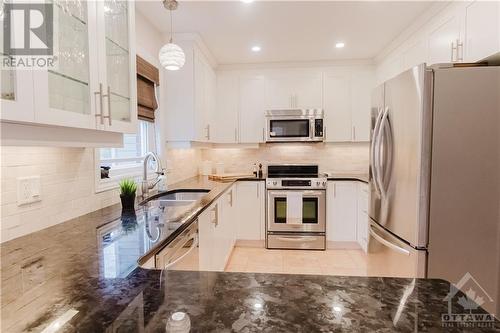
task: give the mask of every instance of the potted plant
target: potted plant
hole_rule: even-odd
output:
[[[120,196],[123,210],[134,210],[137,185],[134,180],[130,179],[124,179],[119,182],[120,189]]]

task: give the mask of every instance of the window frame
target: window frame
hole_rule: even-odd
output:
[[[138,166],[130,167],[117,168],[119,173],[114,178],[101,179],[100,167],[101,163],[100,148],[94,148],[94,163],[95,185],[95,193],[99,193],[111,190],[117,189],[121,180],[128,178],[134,179],[137,183],[139,188],[142,181],[143,166],[142,163],[144,156],[133,158],[114,159],[117,161],[136,160],[141,160]],[[148,132],[147,142],[141,142],[142,147],[141,151],[153,151],[157,153],[159,149],[156,144],[156,138],[158,131],[157,124],[153,122],[149,122],[153,125],[153,130]],[[137,132],[141,131],[140,127],[145,120],[138,120],[137,125]],[[148,172],[148,180],[152,180],[157,176],[152,172]],[[114,148],[120,148],[119,146]]]

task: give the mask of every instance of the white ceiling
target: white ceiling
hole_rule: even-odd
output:
[[[250,3],[239,1],[180,1],[178,9],[173,14],[174,32],[199,33],[219,64],[333,60],[374,58],[394,39],[433,3],[424,1],[369,1],[365,2],[357,1],[344,2],[322,1],[315,2],[311,1],[298,2],[294,1],[257,1]],[[164,9],[161,0],[136,2],[136,7],[160,32],[170,32],[170,21],[168,11]],[[344,49],[335,49],[335,43],[339,41],[346,42]],[[260,45],[262,50],[256,54],[249,49],[254,45]]]

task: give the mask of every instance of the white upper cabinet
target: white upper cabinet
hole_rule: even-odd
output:
[[[239,100],[238,96],[239,90],[239,83],[238,76],[231,73],[223,73],[217,75],[217,91],[216,98],[215,121],[215,134],[214,141],[220,143],[236,143],[239,141],[238,120],[238,114]]]
[[[265,112],[265,103],[264,99],[265,91],[265,77],[257,75],[251,76],[241,76],[239,86],[239,130],[239,141],[242,143],[260,143],[265,141],[265,120],[264,116]]]
[[[33,96],[33,79],[31,70],[6,70],[0,70],[1,76],[1,99],[0,118],[3,120],[25,122],[32,122],[34,119]],[[2,59],[7,56],[2,51]],[[3,47],[3,44],[0,47]]]
[[[442,63],[457,62],[461,60],[460,55],[460,49],[462,45],[460,41],[460,17],[458,11],[453,11],[440,20],[432,27],[428,37],[429,50],[428,61],[429,64]]]
[[[464,54],[464,62],[476,62],[500,51],[500,3],[497,1],[474,1],[466,6],[465,11],[464,38],[465,47]]]
[[[374,86],[374,72],[370,69],[363,69],[341,70],[338,69],[325,72],[324,79],[324,101],[326,142],[364,142],[369,141],[370,125],[370,100],[371,92]]]
[[[349,72],[342,72],[338,73],[326,73],[324,77],[324,101],[326,141],[329,142],[344,142],[351,141],[352,137],[351,97],[351,78]]]
[[[215,120],[216,96],[216,74],[194,40],[178,40],[176,43],[183,49],[186,59],[184,66],[179,71],[165,71],[166,81],[166,93],[162,100],[164,105],[166,105],[166,140],[170,142],[213,142],[215,135],[215,128],[214,124]]]
[[[32,70],[2,71],[2,120],[85,129],[122,133],[131,133],[136,131],[137,115],[135,54],[135,16],[133,3],[126,1],[106,1],[71,1],[64,4],[54,3],[55,46],[56,67],[45,70]]]
[[[351,132],[353,142],[366,142],[370,141],[370,120],[371,98],[371,93],[375,85],[375,80],[373,70],[360,70],[358,71],[354,71],[351,78],[351,94],[352,134]]]
[[[292,72],[290,73],[282,73],[272,74],[267,77],[266,84],[266,108],[271,110],[274,109],[322,109],[322,73]]]
[[[104,122],[106,130],[127,133],[135,133],[137,126],[137,107],[136,68],[135,35],[135,6],[133,2],[127,1],[104,0],[96,2],[98,10],[98,41],[100,46],[99,61],[99,82],[104,88],[104,98],[107,102],[99,112],[108,117]],[[100,123],[101,117],[96,115]]]

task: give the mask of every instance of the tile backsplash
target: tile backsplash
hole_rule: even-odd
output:
[[[254,163],[262,163],[264,167],[270,164],[287,163],[303,163],[318,164],[321,172],[352,173],[367,173],[369,165],[369,143],[322,144],[270,144],[260,145],[258,149],[252,148],[238,148],[202,149],[202,160],[210,160],[215,167],[215,163],[223,163],[225,172],[229,173],[236,172],[247,172],[252,173],[252,168]]]
[[[94,192],[94,150],[90,148],[22,147],[1,147],[1,218],[0,229],[2,242],[60,223],[96,210],[119,202],[119,189],[98,193]],[[17,205],[17,177],[40,176],[41,190],[41,201],[20,206]]]

